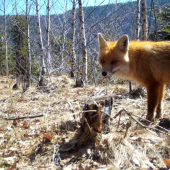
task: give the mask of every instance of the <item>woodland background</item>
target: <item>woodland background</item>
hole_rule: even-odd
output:
[[[116,40],[124,34],[128,34],[130,39],[150,40],[155,41],[170,40],[170,0],[149,0],[125,1],[120,3],[118,0],[111,3],[103,1],[94,1],[94,6],[87,6],[87,1],[79,0],[72,0],[52,1],[48,0],[44,1],[32,0],[21,1],[13,0],[10,1],[4,0],[0,4],[0,170],[11,169],[41,169],[88,170],[99,169],[103,170],[136,169],[152,169],[167,170],[170,165],[170,153],[169,110],[170,92],[169,85],[167,85],[164,106],[164,117],[163,121],[164,129],[157,125],[161,122],[157,119],[148,126],[144,124],[141,120],[145,120],[147,109],[147,95],[145,89],[140,87],[132,82],[132,90],[130,81],[117,79],[113,77],[109,80],[101,78],[101,69],[98,63],[98,32],[102,33],[106,40]],[[109,130],[105,132],[104,129],[99,133],[94,130],[93,127],[83,126],[84,116],[85,113],[84,108],[86,103],[91,100],[96,106],[96,97],[106,96],[109,95],[113,98]]]
[[[83,3],[76,1],[70,1],[66,0],[62,2],[63,8],[63,13],[57,14],[58,7],[55,2],[45,1],[39,5],[39,1],[26,1],[25,4],[26,9],[21,8],[21,2],[13,1],[5,2],[5,0],[1,2],[0,31],[0,38],[1,36],[0,46],[1,50],[0,55],[0,75],[13,75],[15,78],[22,77],[28,86],[32,80],[38,81],[42,78],[41,76],[45,74],[49,74],[53,73],[58,74],[67,74],[74,77],[81,76],[86,81],[90,83],[97,83],[100,78],[98,60],[98,42],[97,35],[99,32],[103,34],[107,40],[116,40],[124,34],[129,34],[130,40],[135,39],[142,39],[142,27],[147,24],[146,31],[147,40],[152,40],[156,41],[161,40],[169,40],[169,0],[150,0],[146,1],[146,7],[143,8],[139,1],[128,1],[125,3],[117,3],[117,1],[113,4],[101,5],[105,1],[97,2],[96,0],[96,6],[85,7],[81,8]],[[142,18],[143,14],[142,9],[146,8],[145,14],[147,19],[147,23],[142,22]],[[56,9],[56,14],[50,14],[51,8]],[[42,12],[42,8],[46,8],[44,15],[40,15]],[[68,4],[74,8],[72,10],[68,10]],[[13,8],[8,9],[9,7],[9,3],[12,4]]]

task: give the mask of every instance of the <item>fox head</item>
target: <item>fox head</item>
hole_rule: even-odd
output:
[[[110,42],[105,40],[101,33],[98,34],[99,48],[99,64],[101,65],[102,69],[102,75],[105,77],[110,77],[113,75],[117,77],[124,78],[126,78],[126,76],[129,72],[129,58],[128,54],[129,46],[129,39],[127,35],[123,35],[118,41],[114,42]]]

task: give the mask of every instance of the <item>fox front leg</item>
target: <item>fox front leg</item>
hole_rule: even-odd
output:
[[[163,117],[163,102],[165,94],[165,89],[166,85],[165,84],[161,84],[163,85],[160,85],[159,90],[159,103],[157,107],[156,114],[156,118],[160,118],[159,119]]]
[[[159,98],[160,100],[159,94],[160,96],[160,91],[161,85],[158,83],[156,82],[152,84],[147,87],[147,91],[148,103],[148,111],[147,116],[146,118],[151,121],[155,118],[155,112],[159,103]]]

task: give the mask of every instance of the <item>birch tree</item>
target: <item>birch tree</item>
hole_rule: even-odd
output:
[[[146,0],[141,0],[142,6],[142,40],[147,40],[147,18],[146,15],[147,17],[146,12]]]
[[[6,0],[4,0],[4,33],[5,47],[5,51],[6,65],[6,76],[8,77],[9,76],[8,63],[8,55],[7,42],[7,34],[6,27],[7,29],[6,22]]]
[[[86,43],[85,31],[84,22],[84,17],[82,4],[82,0],[78,0],[79,8],[79,13],[80,25],[81,37],[82,49],[83,65],[82,75],[85,82],[86,84],[87,82],[87,58]]]
[[[63,13],[64,20],[63,24],[62,37],[63,39],[61,40],[63,40],[61,48],[61,61],[62,59],[61,64],[61,68],[63,71],[64,67],[64,58],[65,50],[66,36],[67,30],[66,32],[66,28],[67,24],[66,26],[67,20],[67,5],[68,1],[66,0],[65,3],[66,3],[65,6],[64,15]]]
[[[47,65],[47,70],[49,74],[51,73],[52,69],[52,64],[50,52],[50,35],[49,37],[50,29],[50,0],[48,0],[47,7],[47,21],[46,36],[46,51]]]
[[[29,87],[31,83],[31,61],[30,46],[30,42],[29,27],[29,19],[28,4],[28,0],[26,0],[26,15],[27,29],[27,48],[28,62],[27,75],[28,85],[27,86]]]
[[[135,37],[138,41],[139,38],[140,26],[140,0],[137,0],[136,11],[136,28]],[[130,94],[132,91],[132,85],[130,80],[129,82],[129,90]]]
[[[36,9],[37,23],[38,37],[38,43],[40,52],[41,60],[41,73],[39,86],[40,84],[40,87],[42,83],[43,85],[43,76],[45,73],[45,64],[44,60],[43,47],[42,37],[41,30],[40,22],[39,9],[39,4],[38,0],[36,0]]]
[[[75,9],[76,5],[76,0],[73,0],[72,9],[72,20],[71,35],[70,44],[71,58],[71,77],[74,77],[75,67],[76,56],[75,49],[75,11],[76,13]]]
[[[137,0],[136,14],[136,34],[135,35],[136,39],[139,39],[139,34],[140,30],[139,26],[140,28],[140,0]]]

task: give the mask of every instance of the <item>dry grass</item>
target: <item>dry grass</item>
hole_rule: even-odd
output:
[[[104,86],[86,86],[83,88],[73,88],[75,82],[66,76],[50,77],[48,86],[43,88],[31,87],[23,94],[21,89],[15,90],[11,90],[13,81],[0,77],[0,168],[35,169],[89,169],[112,169],[116,170],[123,169],[166,169],[163,159],[170,157],[170,138],[169,136],[151,129],[140,126],[132,119],[125,138],[126,128],[129,121],[129,117],[125,112],[121,114],[119,127],[119,116],[111,121],[111,132],[107,134],[97,133],[94,140],[87,140],[85,145],[76,150],[72,150],[68,147],[74,146],[77,141],[80,134],[78,134],[81,123],[82,110],[85,101],[93,97],[104,95]],[[124,109],[129,113],[142,117],[146,117],[146,97],[135,99],[130,98],[128,94],[128,83],[123,84],[110,84],[107,89],[107,94],[113,94],[114,99],[112,116],[116,115],[120,110]],[[169,117],[169,102],[165,99],[165,117]],[[8,120],[11,118],[19,118],[23,118],[18,120]],[[68,145],[64,152],[62,147]],[[170,92],[167,88],[167,99]],[[40,117],[31,117],[40,115]]]

